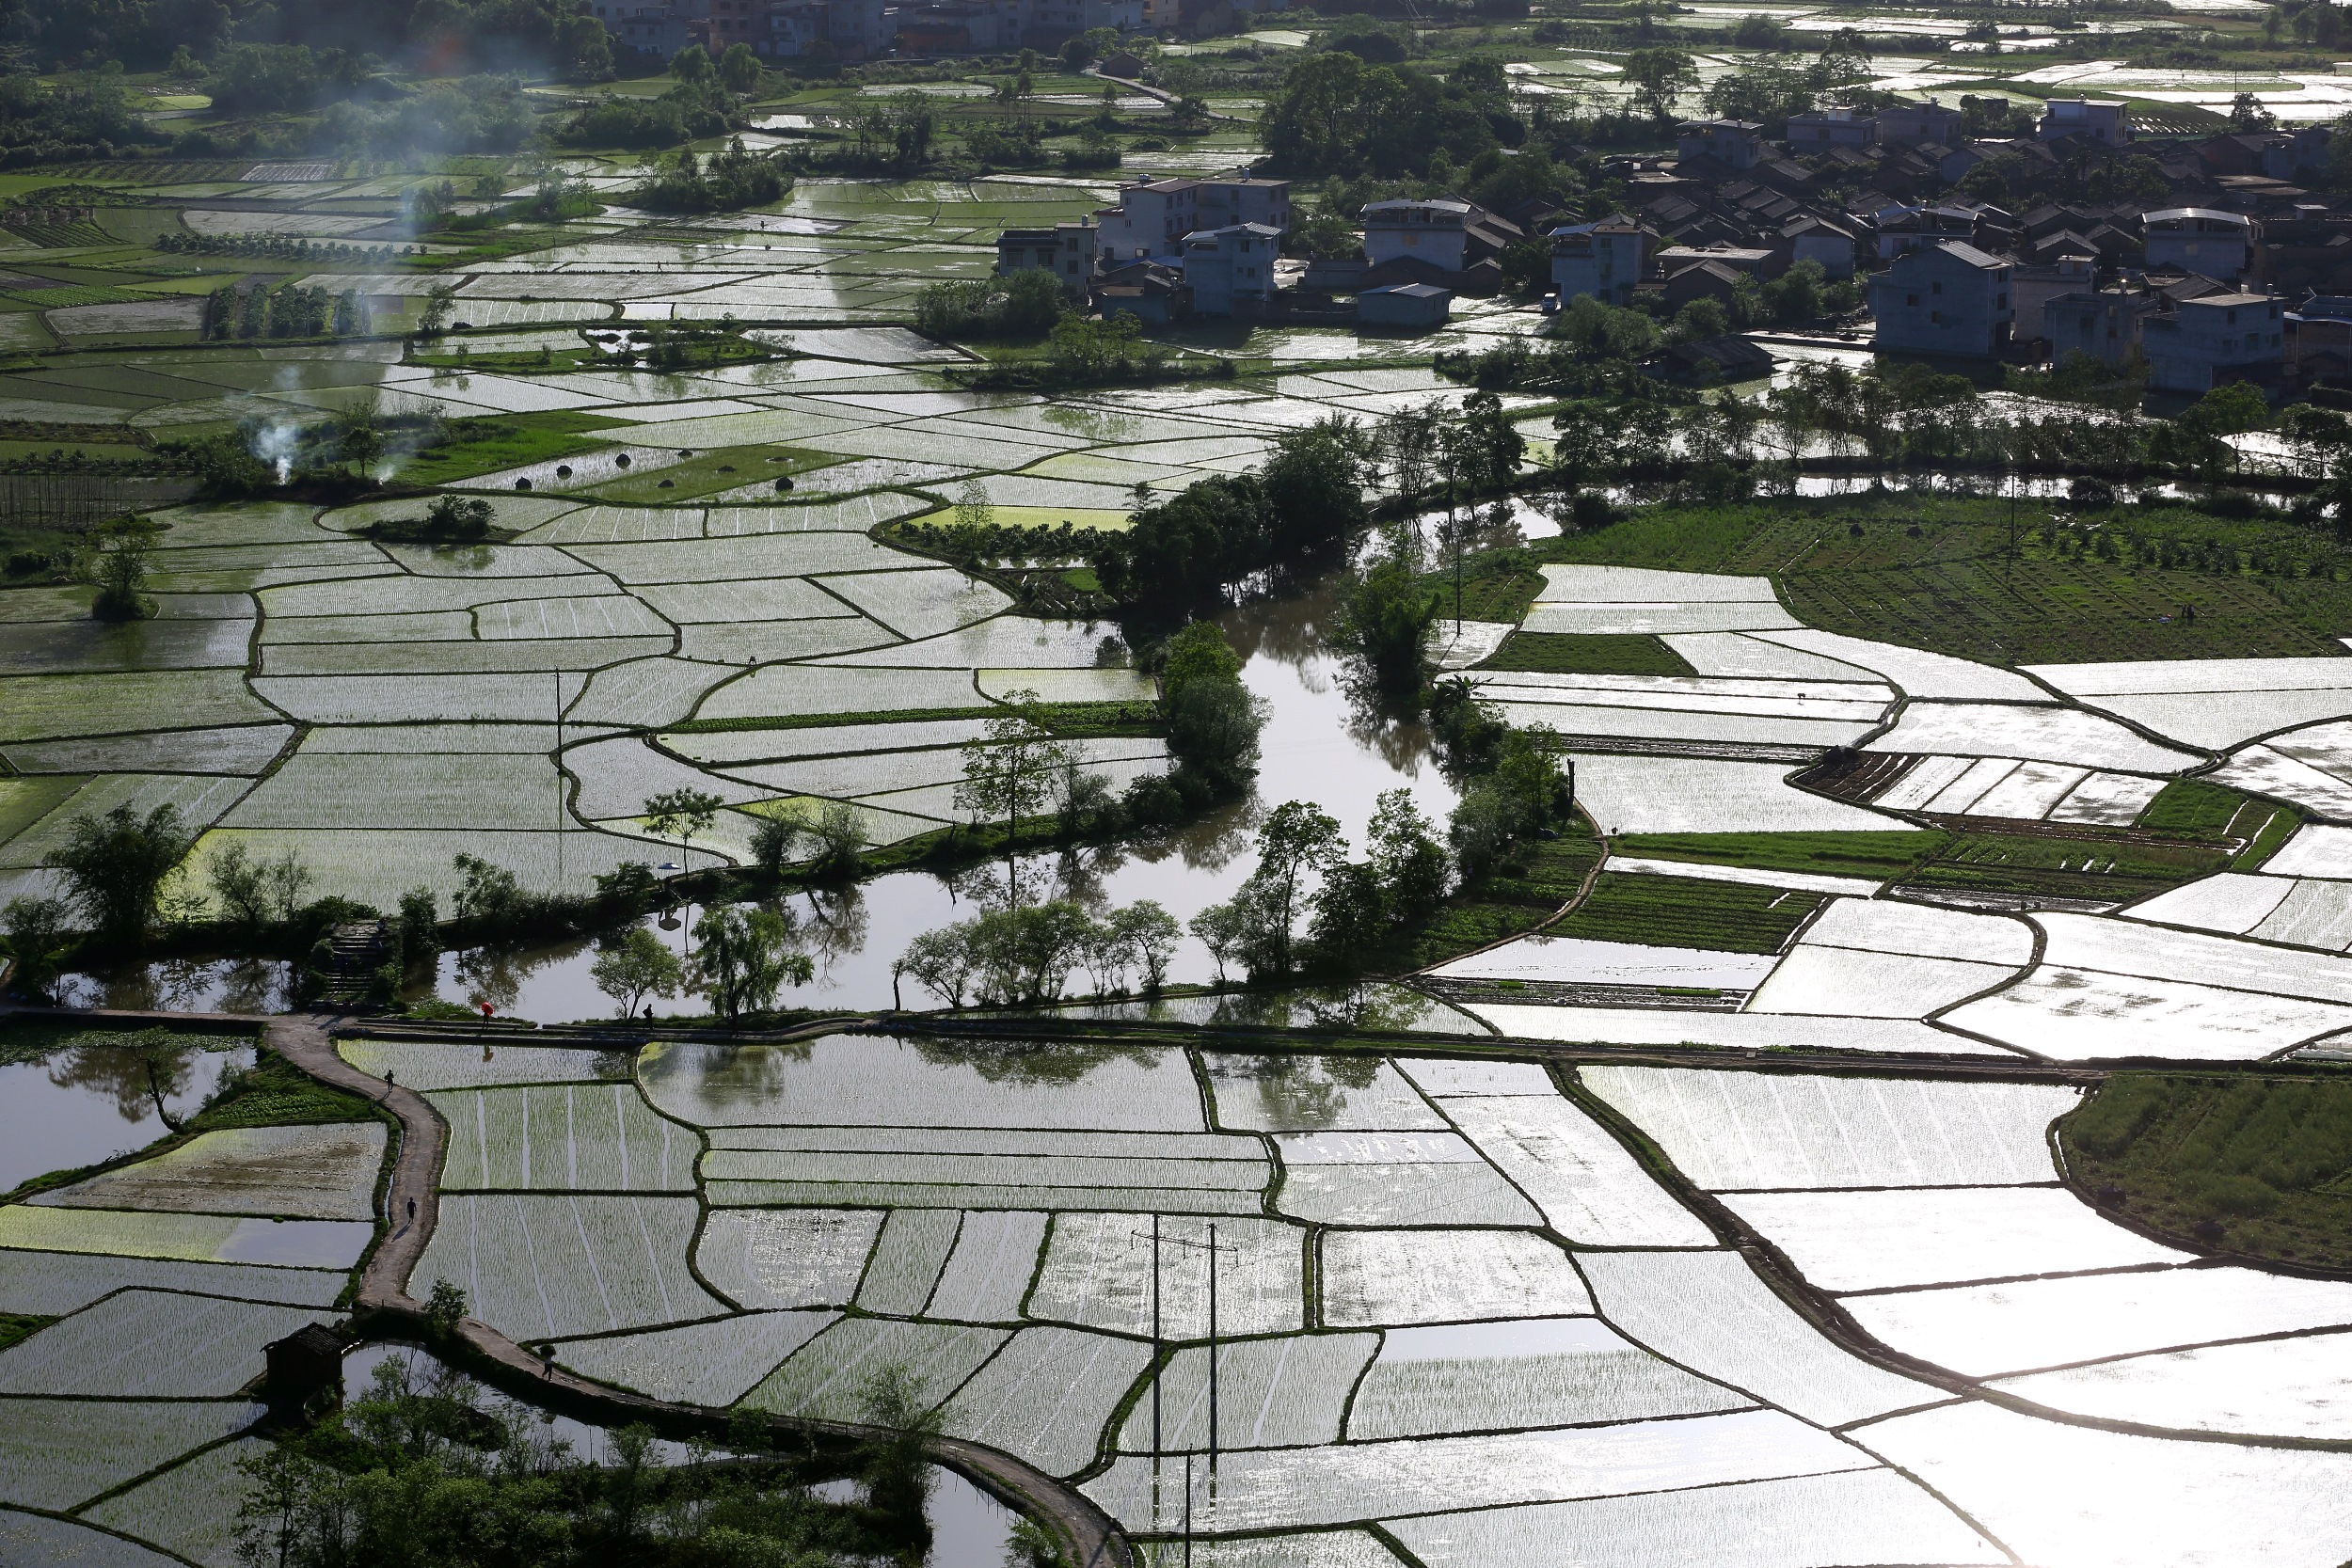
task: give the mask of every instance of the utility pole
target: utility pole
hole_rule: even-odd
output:
[[[1233,1250],[1219,1243],[1216,1223],[1208,1224],[1206,1243],[1175,1237],[1166,1239],[1168,1245],[1207,1253],[1207,1338],[1209,1427],[1208,1433],[1209,1484],[1214,1497],[1220,1440],[1218,1424],[1220,1398],[1219,1379],[1218,1259],[1220,1252]],[[1156,1355],[1161,1337],[1159,1270],[1160,1227],[1156,1214],[1151,1235],[1153,1245],[1153,1339]],[[1154,1375],[1154,1451],[1158,1452],[1160,1411],[1159,1378]],[[1187,1511],[1189,1507],[1189,1469],[1187,1473]],[[1191,1449],[1187,1445],[1187,1465]]]
[[[564,722],[563,678],[561,671],[550,672],[553,682],[555,743],[551,756],[554,766],[557,860],[556,894],[561,896],[564,890],[564,822],[565,809],[562,753]]]

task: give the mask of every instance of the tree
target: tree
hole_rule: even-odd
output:
[[[254,936],[275,924],[290,923],[298,911],[313,878],[292,849],[272,860],[251,857],[243,842],[231,841],[212,857],[206,875],[221,917]]]
[[[591,976],[597,989],[617,1002],[621,1019],[633,1019],[648,997],[673,998],[685,981],[684,965],[651,930],[636,925],[616,940],[608,942],[591,966]]]
[[[1154,900],[1141,900],[1115,911],[1108,923],[1142,976],[1142,990],[1148,994],[1156,993],[1162,987],[1183,933],[1175,918]]]
[[[732,1027],[743,1013],[768,1011],[784,985],[806,985],[814,976],[814,962],[807,955],[788,950],[789,927],[782,915],[768,910],[721,904],[708,909],[695,924],[693,935],[701,945],[694,958],[695,975],[716,1009]]]
[[[453,285],[444,281],[433,284],[427,291],[424,307],[418,316],[417,334],[423,338],[437,338],[446,330],[454,307],[455,290]]]
[[[1198,769],[1220,789],[1233,789],[1254,768],[1267,709],[1263,702],[1252,695],[1239,678],[1240,662],[1216,623],[1201,621],[1186,625],[1168,642],[1161,675],[1162,709],[1169,727],[1169,749],[1189,767]]]
[[[1437,839],[1433,825],[1418,807],[1409,790],[1400,788],[1383,792],[1376,800],[1375,815],[1368,828],[1368,859],[1394,917],[1408,923],[1425,918],[1447,895],[1450,869],[1446,854]]]
[[[855,877],[861,866],[865,836],[863,820],[857,808],[842,801],[831,801],[821,808],[810,828],[817,847],[810,860],[810,871],[820,877],[842,879]]]
[[[894,966],[894,1006],[897,1003],[896,980],[899,974],[910,975],[951,1007],[962,1007],[977,963],[968,925],[959,925],[916,935]]]
[[[176,806],[167,802],[139,816],[127,802],[101,816],[82,815],[71,823],[67,843],[50,855],[45,865],[63,874],[71,896],[103,940],[127,946],[143,942],[163,879],[185,855],[192,841]]]
[[[988,911],[968,925],[984,999],[997,1003],[1041,1003],[1060,996],[1072,967],[1081,958],[1094,925],[1080,907],[1067,900],[1050,900],[1033,906]]]
[[[0,913],[0,930],[5,930],[8,954],[12,961],[10,979],[24,993],[37,999],[49,999],[64,956],[72,948],[72,935],[68,924],[69,909],[64,900],[44,896],[21,896],[11,900]]]
[[[707,51],[700,44],[689,44],[675,54],[668,63],[668,73],[679,82],[690,85],[698,85],[710,81],[716,75],[716,69]]]
[[[770,877],[779,877],[792,860],[803,839],[811,836],[807,826],[797,818],[784,816],[761,816],[755,826],[751,846],[753,865]]]
[[[1310,802],[1292,800],[1275,809],[1259,831],[1257,847],[1261,862],[1251,879],[1262,884],[1267,895],[1267,924],[1276,942],[1275,967],[1286,974],[1291,968],[1291,948],[1302,881],[1310,872],[1330,865],[1344,853],[1344,842],[1338,821]]]
[[[765,70],[754,51],[745,43],[739,42],[727,47],[717,63],[717,74],[723,85],[731,92],[749,95],[758,88],[765,76]]]
[[[1438,614],[1438,595],[1422,587],[1406,563],[1391,555],[1344,581],[1332,635],[1333,643],[1364,662],[1378,687],[1390,692],[1409,693],[1421,688],[1424,635]]]
[[[1692,55],[1672,47],[1658,46],[1633,50],[1623,58],[1622,78],[1631,86],[1634,104],[1643,112],[1655,120],[1671,120],[1680,93],[1700,84],[1699,74]]]
[[[455,922],[479,936],[491,935],[517,922],[525,912],[526,901],[514,872],[470,853],[461,852],[453,857],[453,867],[460,873],[461,884],[453,905]]]
[[[930,1483],[930,1449],[945,1429],[945,1414],[938,1402],[928,1395],[920,1379],[903,1364],[890,1363],[868,1375],[858,1392],[864,1422],[877,1433],[865,1449],[865,1465],[868,1504],[884,1514],[914,1522],[920,1521]]]
[[[689,786],[658,794],[644,800],[642,816],[649,832],[659,838],[674,838],[678,842],[681,867],[688,863],[688,844],[692,837],[709,831],[724,802],[721,796]]]
[[[1221,986],[1227,982],[1228,966],[1239,958],[1248,936],[1248,915],[1238,899],[1208,905],[1194,915],[1187,926],[1191,933],[1209,952],[1216,966],[1216,983]]]
[[[2277,123],[2276,116],[2267,109],[2259,96],[2249,91],[2239,91],[2233,99],[2228,116],[2232,131],[2239,133],[2262,132],[2275,128]],[[2269,14],[2272,24],[2276,24],[2277,13],[2274,8]]]
[[[154,614],[154,604],[141,594],[149,574],[151,554],[161,530],[147,518],[126,517],[92,528],[78,574],[100,589],[92,607],[92,616],[101,621],[122,622],[145,619]]]
[[[1053,737],[1037,716],[1039,700],[1036,691],[1024,689],[1008,694],[1011,709],[985,721],[983,736],[963,746],[963,776],[954,791],[954,805],[977,816],[1003,820],[1009,900],[1018,906],[1015,855],[1019,820],[1041,813],[1050,799],[1055,776],[1075,760],[1073,752]]]

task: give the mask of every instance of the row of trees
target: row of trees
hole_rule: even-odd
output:
[[[1627,400],[1588,398],[1568,402],[1555,415],[1552,475],[1565,489],[1613,482],[1688,478],[1700,469],[1738,475],[1747,483],[1787,474],[1799,458],[1814,455],[1891,467],[1934,465],[2125,473],[2155,468],[2218,480],[2238,469],[2242,455],[2227,437],[2267,426],[2273,416],[2258,391],[2240,384],[2217,389],[2169,420],[2136,414],[2141,383],[2134,375],[2087,362],[2021,383],[2030,391],[2082,400],[2074,403],[1983,396],[1965,377],[1937,374],[1916,364],[1853,369],[1836,364],[1804,363],[1759,401],[1723,395],[1630,419]],[[2326,410],[2294,410],[2281,420],[2308,467],[2328,468],[2352,449],[2352,424]]]
[[[366,298],[354,291],[331,292],[321,286],[239,287],[233,284],[221,286],[207,295],[202,325],[204,337],[213,340],[366,336],[372,329],[372,314]]]
[[[1155,901],[1142,900],[1097,919],[1073,900],[1057,899],[985,910],[975,918],[916,936],[893,966],[895,1004],[900,977],[914,979],[950,1006],[963,1006],[968,999],[987,1004],[1040,1004],[1060,998],[1073,972],[1083,968],[1096,995],[1125,994],[1132,982],[1147,995],[1159,991],[1183,934],[1176,919]]]

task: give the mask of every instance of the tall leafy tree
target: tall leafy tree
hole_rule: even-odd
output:
[[[141,816],[126,802],[101,816],[84,815],[71,823],[67,842],[49,858],[48,866],[62,873],[72,899],[103,939],[120,944],[136,945],[146,935],[163,880],[189,850],[192,839],[175,804],[160,804]]]

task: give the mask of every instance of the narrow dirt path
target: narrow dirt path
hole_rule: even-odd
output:
[[[341,1059],[329,1035],[342,1015],[310,1013],[272,1017],[264,1026],[269,1045],[318,1081],[365,1097],[389,1109],[400,1124],[401,1137],[386,1196],[387,1238],[372,1256],[359,1280],[355,1305],[365,1310],[419,1311],[421,1304],[407,1293],[408,1281],[437,1223],[437,1182],[446,1142],[446,1129],[426,1101],[416,1091],[379,1080]]]

